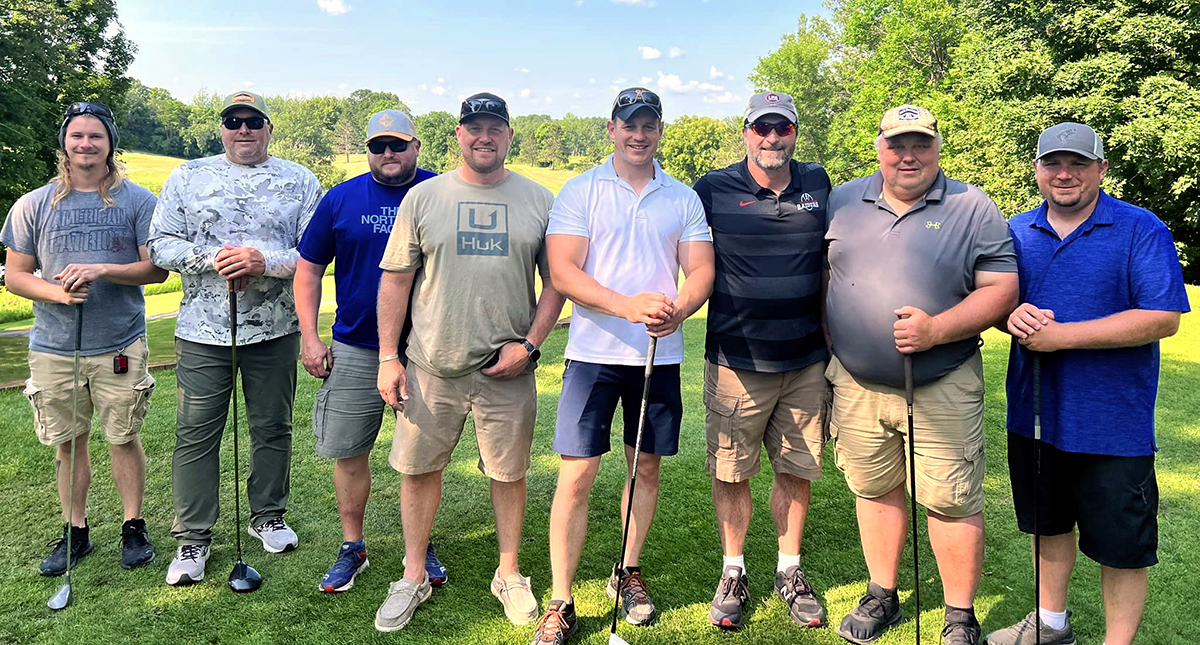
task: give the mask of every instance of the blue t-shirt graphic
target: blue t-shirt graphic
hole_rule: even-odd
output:
[[[326,265],[336,259],[334,280],[336,289],[337,309],[332,335],[339,342],[367,349],[378,349],[376,303],[378,288],[382,271],[379,267],[400,203],[411,187],[437,175],[430,171],[418,168],[412,182],[400,187],[381,185],[368,172],[348,180],[330,189],[319,204],[298,246],[300,256],[313,264]],[[401,335],[400,354],[404,354],[406,333]]]

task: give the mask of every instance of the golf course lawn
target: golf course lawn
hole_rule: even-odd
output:
[[[264,575],[264,587],[250,595],[234,595],[225,584],[235,553],[232,487],[232,441],[227,435],[222,448],[222,512],[204,584],[173,589],[162,582],[174,547],[169,532],[173,515],[170,476],[176,393],[173,371],[156,371],[158,385],[142,437],[148,457],[145,515],[159,558],[147,568],[127,572],[118,567],[121,506],[111,480],[107,450],[93,451],[94,479],[88,509],[95,551],[74,570],[74,605],[54,615],[44,605],[62,581],[38,576],[37,565],[59,528],[51,452],[35,441],[29,405],[19,390],[0,393],[1,440],[10,447],[0,457],[0,566],[0,642],[35,643],[94,642],[331,643],[335,642],[528,644],[534,628],[510,626],[488,588],[496,562],[494,522],[470,426],[445,475],[445,494],[432,536],[451,575],[401,633],[377,634],[371,623],[390,582],[400,577],[402,553],[398,498],[400,477],[386,463],[395,423],[386,420],[371,460],[375,477],[365,525],[371,565],[350,592],[332,597],[317,592],[317,584],[341,543],[330,461],[314,457],[310,418],[317,381],[300,370],[296,406],[291,498],[287,518],[301,538],[296,552],[272,556],[242,532],[247,561]],[[685,414],[679,455],[664,461],[659,511],[642,562],[661,619],[654,628],[638,629],[621,623],[620,634],[631,643],[746,644],[841,643],[833,628],[803,630],[788,622],[783,604],[770,595],[776,544],[768,511],[769,465],[753,482],[755,511],[745,551],[752,597],[747,628],[736,634],[719,633],[704,620],[722,566],[705,465],[702,390],[704,319],[686,322],[687,356],[682,373]],[[1200,559],[1186,553],[1200,541],[1200,336],[1200,319],[1191,313],[1176,336],[1162,343],[1162,377],[1158,404],[1161,564],[1150,571],[1151,594],[1139,644],[1178,645],[1200,641],[1200,603],[1193,588],[1200,575]],[[1033,601],[1029,543],[1015,528],[1005,457],[1003,383],[1008,347],[1005,336],[993,331],[984,335],[987,393],[987,555],[976,609],[986,631],[1012,624],[1029,611]],[[816,483],[804,542],[803,565],[836,626],[864,591],[867,575],[858,542],[853,499],[832,462],[832,448],[826,450],[825,477]],[[523,568],[544,608],[551,582],[546,535],[558,458],[550,451],[567,331],[561,328],[550,335],[538,375],[539,409],[522,552]],[[582,627],[575,643],[606,643],[611,605],[602,587],[619,547],[619,498],[624,466],[611,456],[604,461],[589,510],[590,532],[578,573],[577,598]],[[1104,636],[1098,566],[1081,557],[1069,598],[1080,643],[1099,644]],[[942,620],[940,584],[922,525],[922,641],[937,644]],[[911,560],[906,547],[899,589],[908,619],[878,643],[913,643]],[[1200,303],[1200,288],[1188,289],[1192,304]],[[103,447],[98,430],[92,442]]]

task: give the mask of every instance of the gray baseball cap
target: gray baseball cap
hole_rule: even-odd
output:
[[[379,137],[392,137],[401,139],[405,141],[412,141],[416,136],[415,128],[411,120],[404,112],[393,109],[386,109],[373,114],[369,121],[367,129],[367,142]]]
[[[1105,159],[1103,142],[1097,133],[1090,127],[1083,124],[1071,122],[1065,122],[1051,127],[1042,132],[1038,140],[1036,160],[1055,152],[1063,151],[1076,153],[1089,159]]]
[[[761,117],[768,114],[777,114],[786,118],[793,124],[797,122],[797,115],[793,99],[790,95],[782,93],[768,91],[754,95],[750,99],[745,112],[745,123],[752,123]]]

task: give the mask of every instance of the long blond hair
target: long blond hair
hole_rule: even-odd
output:
[[[126,180],[126,169],[124,164],[115,158],[115,150],[110,149],[106,162],[108,172],[100,182],[99,194],[106,207],[112,208],[116,203],[111,194]],[[64,150],[57,150],[57,175],[51,180],[58,183],[52,198],[51,207],[54,207],[72,191],[70,162]]]

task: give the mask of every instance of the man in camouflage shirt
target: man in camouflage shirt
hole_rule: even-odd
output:
[[[153,215],[148,248],[154,264],[182,274],[184,292],[176,328],[178,402],[176,439],[172,475],[175,515],[172,531],[179,547],[166,577],[172,586],[202,581],[213,527],[218,517],[219,448],[233,386],[230,344],[229,292],[238,293],[238,360],[250,429],[251,459],[247,489],[251,512],[249,534],[262,540],[265,550],[275,553],[294,550],[298,538],[283,520],[288,498],[296,366],[300,337],[291,284],[298,260],[297,244],[322,195],[317,178],[303,166],[270,156],[267,151],[273,129],[264,99],[253,92],[237,92],[226,98],[221,114],[224,154],[183,163],[168,177]]]

